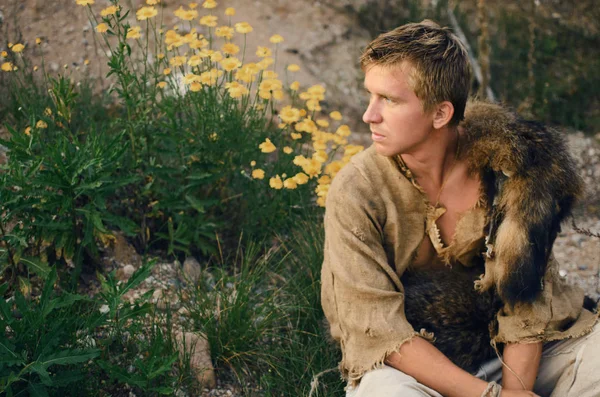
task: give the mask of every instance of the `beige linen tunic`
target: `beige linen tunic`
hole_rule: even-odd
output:
[[[428,214],[430,219],[432,209],[418,185],[407,177],[393,158],[378,155],[373,146],[353,158],[334,178],[327,197],[325,220],[325,245],[322,272],[322,306],[331,328],[332,337],[340,343],[343,356],[340,366],[343,376],[355,385],[366,371],[382,366],[387,355],[398,350],[403,343],[420,334],[426,336],[425,332],[416,332],[404,317],[404,289],[399,279],[415,258],[419,246],[425,237]],[[598,319],[596,315],[582,308],[584,293],[578,288],[567,285],[558,277],[556,260],[552,259],[544,279],[544,290],[533,304],[517,306],[511,310],[505,308],[498,313],[498,329],[492,336],[497,343],[549,341],[581,336],[589,332]],[[482,252],[487,214],[483,206],[477,205],[463,214],[458,222],[452,243],[441,250],[437,247],[440,258],[447,262],[453,260],[468,266],[471,259]]]

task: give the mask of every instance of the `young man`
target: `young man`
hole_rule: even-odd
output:
[[[348,397],[478,396],[600,396],[600,330],[596,315],[582,308],[583,292],[565,284],[557,276],[557,265],[550,253],[558,218],[570,209],[571,200],[580,190],[579,179],[560,139],[556,147],[546,148],[556,137],[497,106],[483,103],[466,106],[471,76],[466,50],[453,34],[428,20],[418,24],[406,24],[373,40],[361,58],[370,103],[362,119],[371,127],[373,146],[357,156],[335,177],[327,198],[325,222],[326,237],[322,279],[322,304],[334,338],[340,342],[343,358],[340,368],[348,383]],[[474,375],[457,367],[430,342],[426,330],[414,330],[404,315],[404,291],[400,278],[408,268],[434,267],[452,269],[473,266],[474,261],[485,258],[485,276],[476,284],[483,290],[495,288],[506,304],[497,316],[498,326],[492,334],[494,343],[503,344],[503,365],[491,363]],[[503,215],[488,241],[491,207],[485,175],[493,175],[495,181],[508,177],[497,193]],[[541,181],[539,189],[527,185],[532,179]]]

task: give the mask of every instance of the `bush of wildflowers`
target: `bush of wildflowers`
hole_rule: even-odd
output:
[[[129,10],[117,0],[98,10],[93,0],[74,0],[89,17],[106,56],[111,84],[108,91],[93,97],[88,82],[75,83],[66,72],[55,77],[46,72],[43,62],[39,79],[27,61],[27,48],[21,43],[11,44],[0,60],[1,78],[11,89],[0,115],[11,137],[1,143],[7,147],[9,159],[0,172],[2,279],[9,281],[13,290],[27,287],[32,272],[46,279],[54,267],[70,271],[74,287],[82,270],[98,262],[99,248],[117,229],[133,239],[140,250],[164,250],[168,255],[215,254],[219,242],[229,243],[243,234],[250,241],[269,241],[276,233],[281,241],[298,238],[295,227],[318,228],[331,179],[362,147],[348,143],[351,132],[338,111],[324,112],[321,106],[326,90],[320,85],[304,88],[292,78],[299,65],[277,65],[277,55],[283,36],[273,35],[268,44],[251,50],[246,43],[253,26],[237,18],[231,6],[221,15],[215,15],[216,1],[210,0],[177,8],[178,26],[166,27],[158,0],[149,0],[137,10]],[[268,270],[263,260],[249,261],[239,275],[224,265],[217,290],[210,282],[205,286],[214,292],[203,297],[205,308],[198,312],[195,323],[209,336],[216,362],[232,366],[240,380],[258,370],[272,368],[277,375],[300,370],[300,361],[289,361],[290,368],[276,368],[276,354],[291,354],[303,343],[321,339],[320,314],[314,292],[318,287],[319,246],[312,246],[309,270],[274,276],[270,272],[290,272],[290,265]],[[159,381],[143,378],[142,374],[168,371],[157,360],[137,363],[151,366],[139,376],[131,376],[103,351],[101,369],[112,380],[133,384],[151,394],[172,391]],[[230,293],[227,280],[234,284],[238,299],[229,301],[228,316],[213,317],[211,309]],[[281,395],[286,388],[266,374],[257,381],[264,389]],[[303,377],[321,370],[337,358],[331,348],[309,372],[303,372]],[[253,355],[263,343],[274,345],[263,354]],[[311,362],[319,356],[317,347],[307,350]],[[119,286],[103,282],[103,286],[118,292]],[[297,280],[296,289],[286,287],[290,279]],[[120,329],[117,315],[112,326]],[[303,337],[294,336],[298,325]],[[269,272],[269,281],[259,279]],[[294,269],[304,260],[294,261]]]

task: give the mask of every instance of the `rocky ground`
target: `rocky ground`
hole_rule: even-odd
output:
[[[369,145],[368,128],[360,124],[360,116],[365,104],[361,102],[361,73],[357,66],[358,55],[368,40],[368,33],[357,24],[355,11],[365,1],[357,0],[337,0],[324,2],[309,0],[222,0],[213,14],[222,15],[226,7],[235,7],[237,12],[232,22],[248,22],[255,28],[248,41],[249,48],[267,44],[270,36],[276,33],[285,37],[277,60],[282,64],[297,63],[302,69],[295,77],[302,85],[323,84],[328,88],[328,100],[324,105],[325,111],[340,110],[346,117],[345,121],[358,132],[355,139],[362,144]],[[106,89],[108,82],[103,79],[107,71],[106,60],[103,53],[93,39],[93,30],[82,7],[76,6],[74,0],[3,0],[0,4],[0,17],[4,22],[0,35],[8,34],[11,41],[27,43],[32,48],[36,37],[43,37],[42,49],[47,64],[52,71],[64,70],[65,63],[74,76],[88,76],[98,80],[98,89]],[[600,238],[576,231],[567,223],[555,242],[554,254],[561,265],[560,274],[571,282],[582,286],[589,295],[597,300],[600,296]],[[600,235],[600,136],[587,137],[580,133],[571,133],[569,137],[570,147],[588,187],[585,198],[576,211],[575,221],[578,227]],[[153,274],[139,289],[130,292],[129,298],[134,299],[149,289],[155,289],[154,300],[161,306],[168,300],[184,324],[187,314],[175,295],[170,294],[185,275],[192,278],[199,276],[199,265],[192,261],[183,265],[177,262],[163,263],[156,266]],[[106,267],[119,269],[119,277],[127,278],[140,263],[136,253],[122,241],[120,247],[113,247],[107,251]],[[217,387],[205,390],[204,396],[225,396],[240,395],[235,387],[217,380]],[[177,23],[172,13],[181,3],[177,1],[163,0],[165,23],[170,27]],[[108,0],[97,0],[93,9],[97,12],[109,4]],[[143,2],[138,0],[131,0],[123,2],[136,10]],[[38,53],[32,55],[34,64],[41,61]],[[0,51],[7,41],[3,36],[0,40]],[[91,61],[88,67],[83,63],[86,58]]]

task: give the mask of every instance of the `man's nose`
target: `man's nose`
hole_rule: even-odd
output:
[[[379,123],[382,121],[381,114],[377,106],[377,102],[372,100],[363,115],[363,121],[367,124],[375,123]]]

